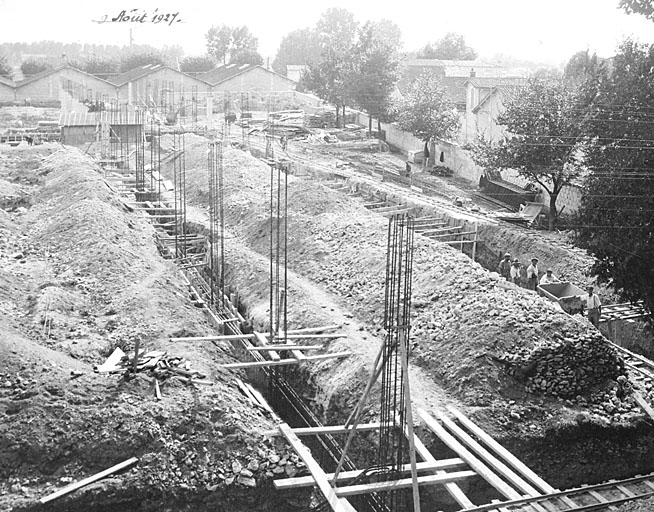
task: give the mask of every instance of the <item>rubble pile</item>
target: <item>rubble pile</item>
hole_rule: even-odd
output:
[[[584,375],[571,376],[567,350],[559,358],[554,350],[551,358],[541,364],[528,391],[568,397],[584,393],[596,384],[602,371],[609,368],[606,378],[619,374],[619,358],[600,336],[590,335],[588,325],[571,319],[558,306],[528,290],[505,286],[496,273],[490,273],[454,248],[416,235],[414,242],[413,282],[414,312],[411,335],[413,362],[425,368],[436,382],[474,404],[482,404],[506,386],[515,386],[515,382],[504,379],[506,364],[498,364],[497,359],[520,348],[530,355],[543,340],[556,340],[554,333],[561,333],[564,339],[585,340],[584,336],[591,336],[593,341],[583,341],[574,354],[588,369]],[[325,289],[339,298],[343,306],[375,332],[382,334],[387,227],[388,220],[365,209],[356,199],[348,198],[317,183],[289,178],[288,201],[289,244],[288,259],[290,268],[299,275],[321,284]],[[269,195],[269,167],[234,150],[225,150],[225,200],[226,224],[247,246],[265,257],[270,249],[267,239],[267,204],[260,199]],[[200,155],[187,154],[187,180],[191,197],[201,204],[206,196],[206,174],[192,168],[188,161],[200,163]],[[301,314],[289,303],[289,319],[300,318]]]
[[[517,347],[514,352],[506,352],[498,356],[500,360],[508,364],[510,373],[523,382],[527,391],[533,393],[541,393],[564,398],[576,397],[592,387],[609,379],[614,379],[625,373],[624,362],[609,345],[604,342],[604,338],[598,333],[567,337],[554,333],[551,339],[541,340],[533,348]]]

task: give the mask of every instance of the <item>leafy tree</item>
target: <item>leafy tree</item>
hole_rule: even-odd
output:
[[[329,44],[343,48],[347,48],[354,41],[358,27],[358,23],[354,20],[354,15],[345,9],[339,8],[330,8],[322,14],[316,25],[316,31],[320,39],[322,44]]]
[[[10,76],[12,72],[12,68],[9,64],[8,60],[6,56],[0,56],[0,76],[10,77],[8,76]]]
[[[452,139],[457,137],[460,127],[460,119],[454,104],[448,99],[439,78],[428,72],[420,75],[409,85],[405,94],[393,107],[396,113],[399,126],[403,129],[412,133],[423,141],[427,141],[431,138]]]
[[[215,66],[215,61],[210,56],[206,55],[204,56],[190,56],[183,59],[180,64],[180,68],[182,72],[189,73],[199,73],[208,71],[212,70]]]
[[[620,0],[619,6],[625,10],[629,14],[635,13],[640,14],[644,16],[648,19],[654,21],[654,3],[650,0]]]
[[[583,80],[588,76],[596,72],[600,61],[595,53],[591,56],[588,50],[578,52],[573,55],[565,66],[564,73],[564,77],[567,79],[572,79]]]
[[[361,28],[357,42],[354,47],[353,58],[356,64],[352,86],[352,97],[355,103],[369,115],[369,131],[372,131],[372,117],[378,118],[378,130],[381,131],[380,121],[388,119],[391,111],[391,96],[398,78],[399,59],[397,55],[397,46],[392,46],[399,43],[399,37],[394,41],[384,32],[394,28],[385,22],[381,27],[379,23],[368,22]],[[397,34],[401,34],[397,28]]]
[[[223,24],[221,27],[211,27],[206,35],[208,53],[218,61],[222,61],[225,64],[263,64],[263,59],[257,51],[258,43],[258,39],[251,34],[246,26],[232,28]]]
[[[474,160],[481,166],[491,170],[513,169],[532,183],[537,183],[550,194],[550,208],[549,229],[554,229],[559,212],[555,206],[561,189],[578,178],[582,171],[582,154],[584,142],[583,126],[578,91],[574,86],[560,80],[551,81],[530,79],[525,87],[519,89],[504,106],[504,110],[498,117],[497,122],[505,127],[508,134],[498,145],[482,139],[473,149]]]
[[[149,64],[165,64],[165,59],[160,54],[153,52],[147,52],[143,53],[136,53],[129,55],[121,60],[119,68],[120,73],[121,73]]]
[[[643,45],[630,41],[624,41],[610,64],[603,65],[595,75],[588,78],[583,88],[589,106],[586,122],[589,137],[592,142],[587,149],[585,163],[589,171],[576,224],[577,242],[597,259],[592,272],[601,281],[610,283],[627,300],[643,300],[648,311],[654,313],[654,178],[654,146],[652,134],[652,106],[654,102],[654,45]]]
[[[24,76],[28,76],[36,74],[53,68],[50,64],[33,60],[25,60],[21,65],[21,70]]]
[[[319,60],[309,63],[308,68],[301,80],[300,85],[304,89],[312,91],[321,98],[336,106],[336,121],[339,125],[341,108],[344,116],[346,103],[351,99],[353,85],[355,64],[352,55],[358,23],[357,25],[352,14],[346,10],[337,8],[330,8],[322,15],[316,26],[316,32],[319,42],[321,51]]]
[[[281,42],[272,65],[273,70],[286,76],[287,70],[286,65],[306,65],[310,62],[316,61],[320,58],[321,50],[319,39],[315,30],[309,29],[302,29],[291,32],[284,37]]]
[[[221,61],[226,65],[231,42],[232,34],[233,29],[223,24],[222,26],[218,27],[212,26],[206,34],[207,44],[207,50],[210,55],[214,57],[217,61]]]
[[[230,63],[235,64],[248,64],[261,65],[263,62],[263,58],[257,51],[258,43],[258,39],[251,34],[246,26],[235,28],[232,33],[232,40],[230,50]]]
[[[444,37],[432,44],[428,43],[419,53],[417,57],[420,59],[458,60],[473,60],[477,58],[478,54],[474,49],[466,45],[464,37],[462,35],[452,32],[448,32]]]

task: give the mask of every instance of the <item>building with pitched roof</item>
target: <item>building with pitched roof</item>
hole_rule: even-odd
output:
[[[503,102],[514,95],[517,89],[525,86],[527,79],[520,77],[486,78],[470,77],[462,83],[466,93],[466,106],[462,129],[461,138],[463,142],[471,142],[480,137],[493,141],[500,139],[505,135],[505,128],[497,123],[497,118],[503,108]]]
[[[242,65],[231,64],[219,66],[198,76],[210,83],[214,92],[238,92],[261,91],[294,91],[297,83],[294,81],[262,66],[258,65],[244,64]]]
[[[0,77],[0,102],[4,103],[7,102],[11,102],[15,101],[15,83],[11,79],[1,76]]]
[[[119,100],[138,105],[149,105],[166,106],[179,104],[184,100],[189,100],[193,98],[205,98],[211,87],[207,81],[199,77],[194,77],[163,64],[146,64],[108,79],[117,88],[117,96]]]
[[[103,101],[116,96],[116,88],[112,83],[78,69],[68,64],[64,65],[38,73],[16,83],[14,100],[19,101],[29,100],[33,103],[59,101],[61,92],[66,92],[78,100]]]

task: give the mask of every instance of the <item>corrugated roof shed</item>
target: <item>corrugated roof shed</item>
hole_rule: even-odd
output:
[[[88,112],[84,113],[74,112],[60,115],[59,125],[63,127],[76,126],[94,126],[102,122],[108,123],[112,125],[134,125],[143,124],[144,120],[144,116],[140,113],[130,112],[112,115],[111,112],[104,111],[100,112]]]
[[[65,69],[70,69],[74,71],[85,75],[97,80],[104,82],[108,84],[113,85],[114,84],[104,79],[103,79],[72,66],[68,64],[65,64],[60,66],[40,72],[16,83],[16,87],[20,87],[24,85],[38,80]]]

